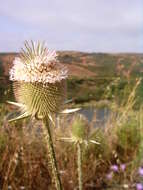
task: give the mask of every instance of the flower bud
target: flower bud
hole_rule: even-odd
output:
[[[84,116],[80,115],[77,115],[72,124],[71,129],[72,138],[76,141],[74,142],[79,142],[81,143],[86,140],[87,142],[89,135],[89,125],[87,120]]]

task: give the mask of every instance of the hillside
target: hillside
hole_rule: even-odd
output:
[[[88,53],[69,51],[58,52],[58,58],[60,62],[64,64],[68,67],[70,76],[68,82],[68,97],[74,99],[75,103],[82,103],[92,101],[92,100],[97,101],[101,99],[104,99],[103,95],[105,94],[105,90],[116,78],[120,77],[126,82],[137,77],[142,76],[143,70],[143,54],[118,54],[96,53]],[[0,96],[1,100],[6,97],[3,99],[10,98],[9,91],[8,93],[7,89],[11,88],[11,84],[9,80],[8,81],[8,76],[9,70],[12,65],[12,61],[14,60],[15,56],[19,55],[16,53],[0,53],[0,90],[1,94]],[[120,85],[123,86],[124,82]],[[112,99],[109,96],[108,99]]]
[[[124,69],[123,75],[127,75],[126,71],[132,67],[133,71],[133,75],[137,75],[142,72],[143,72],[143,61],[143,54],[115,54],[95,53],[87,53],[68,51],[64,51],[62,52],[58,52],[58,57],[61,63],[65,64],[69,69],[69,72],[70,76],[81,77],[88,77],[86,78],[93,77],[98,77],[117,76]],[[19,56],[18,55],[17,53],[0,53],[0,76],[8,76],[8,71],[11,66],[15,56]]]

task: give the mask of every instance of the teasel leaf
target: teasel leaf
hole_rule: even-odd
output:
[[[55,123],[51,115],[50,114],[48,115],[49,119],[55,128]]]
[[[8,104],[21,108],[22,108],[26,107],[22,104],[17,102],[7,101]]]
[[[99,146],[100,143],[94,140],[90,140],[88,141],[94,144],[98,144]]]
[[[22,120],[31,116],[32,115],[26,112],[17,117],[12,119],[8,120],[8,122],[15,122],[21,120]]]
[[[70,103],[74,100],[72,99],[70,99],[68,100],[67,100],[63,103],[66,104]]]
[[[66,109],[58,113],[63,114],[67,114],[76,112],[82,109],[80,108],[76,108],[72,109]]]
[[[59,138],[58,141],[68,142],[71,143],[75,141],[73,139],[69,137],[70,138],[66,137],[61,137],[63,138]]]

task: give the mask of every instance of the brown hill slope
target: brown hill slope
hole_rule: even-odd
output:
[[[65,60],[63,64],[67,66],[69,71],[69,75],[71,76],[80,77],[91,77],[95,76],[95,73],[91,71],[90,71],[86,68],[81,67],[80,62],[81,61],[77,62],[69,62],[65,63]],[[0,54],[0,65],[1,75],[6,76],[10,75],[9,74],[9,69],[11,68],[12,64],[13,61],[16,56],[18,56],[18,54],[14,53],[6,54],[7,53],[3,54]],[[59,57],[60,57],[62,63],[62,59],[61,59],[63,55],[61,54],[63,53],[59,53]]]
[[[143,54],[115,54],[95,53],[87,53],[68,51],[64,51],[62,52],[58,52],[60,62],[66,65],[69,69],[69,74],[72,76],[80,78],[85,77],[89,78],[90,77],[102,77],[115,76],[121,73],[122,71],[122,74],[127,76],[127,75],[131,73],[127,73],[132,71],[133,75],[137,75],[143,71]],[[15,56],[19,55],[15,53],[1,53],[0,56],[0,76],[8,76],[8,71],[11,66]]]

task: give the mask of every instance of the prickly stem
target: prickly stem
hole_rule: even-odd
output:
[[[57,163],[54,149],[53,144],[51,133],[49,124],[49,120],[45,118],[44,120],[43,118],[43,130],[45,139],[47,143],[49,154],[49,158],[51,163],[52,171],[55,183],[56,189],[59,190],[63,190],[60,177],[57,165]]]
[[[82,147],[80,146],[83,146],[79,143],[77,143],[77,158],[78,156],[77,160],[78,172],[78,180],[79,190],[82,190],[83,188],[82,173]]]

